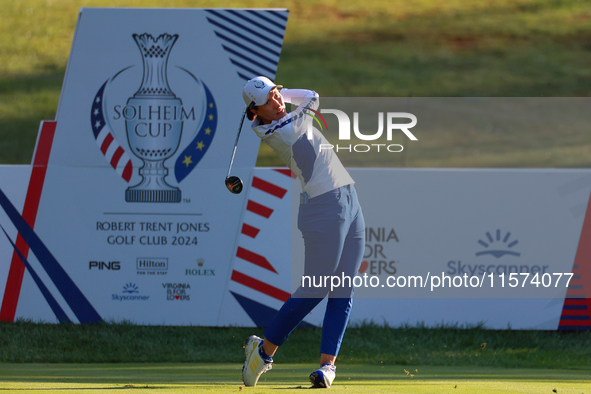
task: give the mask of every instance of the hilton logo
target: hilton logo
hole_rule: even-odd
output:
[[[168,270],[168,258],[137,258],[137,270]]]

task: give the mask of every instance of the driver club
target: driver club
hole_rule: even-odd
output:
[[[239,194],[243,189],[243,182],[239,177],[235,176],[230,176],[230,173],[235,155],[237,148],[238,143],[245,117],[246,117],[246,109],[242,116],[236,139],[234,145],[233,151],[230,162],[227,175],[225,179],[225,185],[229,191],[235,194]]]

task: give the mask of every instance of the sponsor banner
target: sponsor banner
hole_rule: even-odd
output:
[[[5,317],[9,320],[21,317],[49,321],[94,322],[104,320],[127,320],[142,324],[182,324],[217,325],[247,196],[230,194],[223,183],[244,107],[240,91],[247,80],[260,74],[274,79],[288,16],[287,10],[119,9],[84,8],[80,12],[56,118],[56,124],[34,228],[22,221],[19,198],[10,195],[3,203],[2,223],[15,239],[15,229],[31,239],[26,271],[11,294],[19,306]],[[251,179],[260,140],[254,133],[242,132],[232,172],[247,182]],[[255,50],[246,41],[262,47]]]
[[[581,242],[581,231],[591,190],[591,172],[587,170],[534,169],[530,170],[477,170],[373,169],[350,169],[364,214],[366,225],[366,247],[363,261],[356,277],[355,302],[352,317],[353,321],[371,320],[393,324],[425,322],[433,326],[442,322],[476,324],[485,321],[486,327],[556,329],[561,318],[565,295],[578,289],[579,303],[569,308],[587,308],[583,288],[590,279],[583,278],[574,257]],[[303,282],[303,243],[299,229],[292,227],[292,291]],[[293,193],[292,200],[292,223],[296,223],[298,206]],[[475,285],[484,277],[483,287]],[[293,191],[300,192],[295,184]]]
[[[572,270],[585,212],[579,208],[587,203],[591,189],[588,170],[450,170],[443,171],[414,169],[351,169],[366,222],[366,247],[358,278],[353,278],[356,297],[411,298],[564,298],[572,277]],[[296,229],[293,236],[294,251],[302,252],[301,236]],[[303,282],[301,274],[292,276],[292,290]],[[306,284],[320,285],[320,278],[306,278]],[[338,286],[339,278],[328,278],[328,286]],[[397,185],[385,192],[383,185]]]
[[[3,164],[0,168],[0,190],[5,191],[6,195],[14,204],[21,212],[24,204],[32,168],[30,165],[17,165],[11,166]],[[4,211],[0,209],[0,225],[3,227],[0,230],[0,304],[4,297],[8,278],[14,251],[7,237],[11,240],[16,243],[18,231],[11,225]],[[0,314],[0,320],[6,320],[2,314]],[[2,230],[6,231],[6,236]]]
[[[432,253],[433,268],[452,276],[451,269],[467,271],[486,262],[497,267],[549,265],[551,261],[571,261],[560,264],[560,269],[569,272],[573,267],[591,184],[587,181],[591,176],[588,170],[413,170],[351,169],[367,223],[365,256],[358,276],[365,274],[371,277],[408,276],[417,264],[421,268],[420,258]],[[226,274],[218,325],[265,326],[290,293],[289,250],[294,249],[294,267],[301,267],[301,250],[288,234],[290,205],[292,214],[298,206],[289,199],[290,178],[288,170],[257,168],[250,182],[245,182],[247,200],[230,272]],[[392,324],[473,324],[484,323],[486,327],[500,329],[553,329],[573,323],[574,313],[584,312],[585,299],[573,299],[565,306],[564,296],[553,298],[505,298],[504,289],[499,287],[495,297],[453,298],[434,296],[427,298],[400,297],[369,298],[357,297],[350,321],[355,322],[370,320]],[[171,268],[165,258],[138,256],[127,268],[137,275],[132,281],[123,280],[111,284],[113,277],[105,277],[109,291],[104,295],[113,309],[119,308],[118,304],[147,302],[154,298],[181,305],[181,295],[193,296],[198,290],[190,279],[217,276],[219,271],[205,257],[197,257],[183,266],[182,275],[172,280],[161,274]],[[504,193],[475,194],[471,203],[456,200],[464,193],[445,192],[443,185],[477,185],[476,177],[488,180],[489,190],[504,190]],[[545,196],[536,205],[553,202],[552,208],[546,205],[545,215],[533,216],[525,200],[520,203],[524,190],[540,181]],[[97,281],[101,275],[118,274],[113,259],[91,267],[87,260],[84,270],[93,272]],[[396,192],[397,204],[391,204],[394,193],[381,193],[377,184],[383,179],[395,181],[404,192]],[[324,307],[321,303],[305,321],[310,324],[321,325]],[[38,291],[32,282],[20,297],[25,298]],[[154,277],[153,287],[147,288],[140,278]],[[585,280],[580,276],[570,292],[575,293]],[[510,204],[498,194],[512,194],[514,198]],[[504,248],[488,248],[481,243],[504,245]],[[35,317],[51,318],[50,314],[36,313]],[[552,253],[547,260],[536,260],[546,253]],[[520,220],[519,212],[532,218]],[[440,197],[434,201],[427,197],[434,194]],[[429,241],[434,247],[426,248],[425,241]],[[548,252],[546,243],[556,250]],[[537,239],[555,241],[538,243]],[[365,289],[357,288],[356,296]]]

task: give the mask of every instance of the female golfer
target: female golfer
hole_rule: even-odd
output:
[[[310,90],[286,89],[265,77],[257,77],[247,82],[243,90],[243,97],[246,103],[248,119],[253,121],[252,128],[260,138],[276,152],[283,161],[301,180],[302,188],[298,218],[298,227],[302,233],[305,247],[304,275],[311,277],[346,276],[353,278],[359,269],[365,246],[365,224],[352,179],[332,149],[327,149],[329,143],[321,133],[311,125],[312,117],[307,115],[318,109],[319,101],[318,94]],[[329,388],[335,377],[335,363],[351,312],[353,290],[352,283],[334,289],[300,286],[285,303],[264,331],[264,339],[252,335],[245,342],[246,360],[243,367],[243,380],[246,386],[255,386],[260,376],[272,367],[272,357],[294,329],[324,297],[329,296],[323,322],[320,349],[320,368],[310,374],[310,380],[315,388]],[[294,111],[287,113],[285,103],[298,105]]]

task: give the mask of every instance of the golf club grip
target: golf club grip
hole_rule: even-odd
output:
[[[242,127],[246,116],[246,112],[249,108],[246,108],[243,113],[240,124],[235,141],[232,155],[228,170],[227,177],[229,177],[233,163],[233,162],[237,148],[241,132]]]

